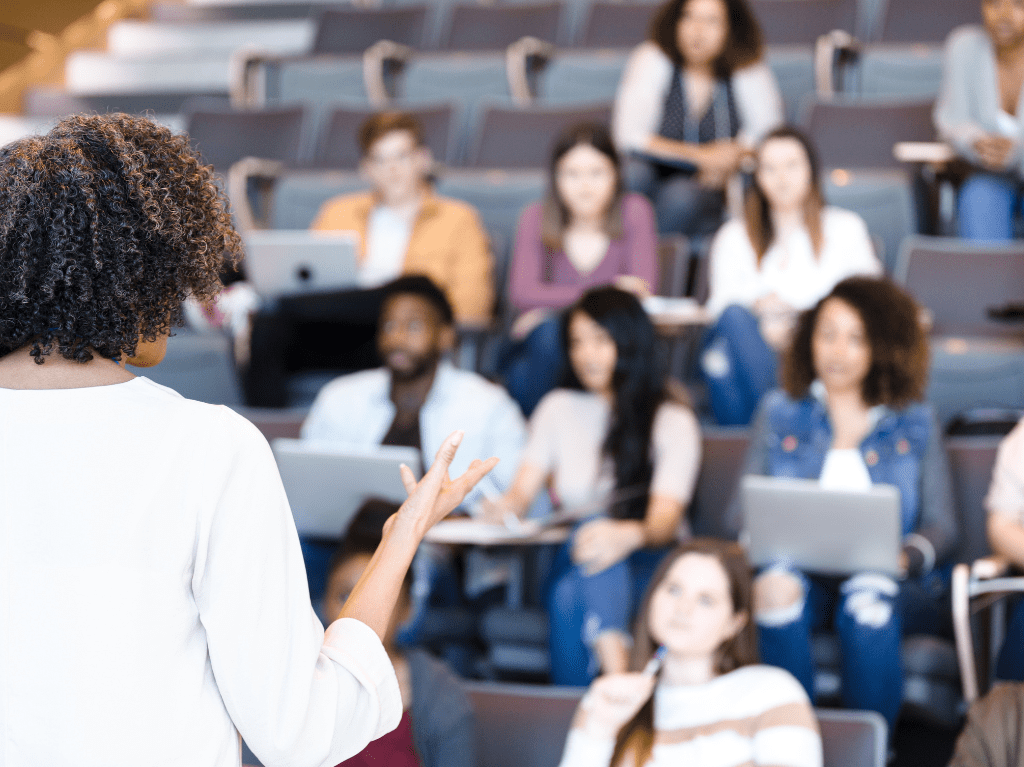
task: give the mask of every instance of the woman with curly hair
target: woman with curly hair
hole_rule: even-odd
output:
[[[766,570],[755,581],[754,616],[759,628],[762,659],[793,672],[813,698],[813,671],[809,633],[834,619],[841,647],[842,698],[847,707],[880,711],[892,729],[902,701],[903,673],[900,658],[900,634],[936,632],[949,612],[944,602],[950,570],[942,564],[955,545],[957,533],[948,461],[932,407],[923,403],[928,365],[927,339],[919,321],[919,308],[908,294],[886,279],[853,276],[838,283],[828,295],[799,318],[783,369],[784,390],[766,394],[756,415],[743,473],[819,480],[824,487],[847,491],[865,490],[878,483],[893,485],[900,491],[905,577],[898,581],[880,573],[859,573],[845,580],[803,574],[782,563]],[[735,533],[741,524],[738,504],[734,502],[728,517]]]
[[[187,296],[208,301],[218,292],[220,268],[237,257],[239,240],[209,167],[201,164],[183,137],[138,117],[106,115],[65,118],[48,135],[21,140],[0,149],[0,559],[0,747],[9,764],[239,765],[239,731],[264,764],[334,765],[398,724],[402,707],[394,673],[381,644],[405,574],[421,537],[494,463],[478,463],[453,483],[444,476],[460,438],[453,434],[420,484],[405,476],[410,498],[392,519],[378,550],[339,618],[325,631],[312,613],[298,540],[272,454],[256,428],[229,410],[188,400],[126,370],[123,364],[156,365]]]

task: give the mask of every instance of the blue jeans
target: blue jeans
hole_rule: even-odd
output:
[[[643,157],[633,155],[623,158],[623,179],[626,190],[643,194],[651,201],[655,209],[659,234],[684,234],[688,236],[708,235],[713,234],[721,223],[725,207],[725,199],[722,191],[704,187],[699,183],[695,174],[659,164]]]
[[[1020,181],[1010,176],[987,173],[976,173],[968,178],[960,188],[958,206],[958,231],[960,236],[966,239],[982,241],[1005,241],[1014,238],[1014,216],[1022,209],[1022,190]]]
[[[796,677],[814,701],[814,672],[811,651],[811,632],[826,629],[831,618],[839,638],[841,661],[842,702],[847,708],[875,710],[886,719],[892,734],[902,701],[904,677],[900,652],[902,633],[936,632],[940,627],[942,610],[945,606],[946,579],[937,571],[919,581],[896,581],[886,576],[866,573],[856,575],[843,582],[836,578],[810,577],[798,572],[788,571],[803,582],[805,599],[797,614],[774,619],[770,616],[757,615],[761,658],[764,662],[784,668]]]
[[[547,599],[550,628],[551,679],[555,685],[587,686],[598,671],[597,660],[592,650],[593,640],[603,631],[614,630],[629,634],[629,625],[634,611],[667,549],[640,549],[626,559],[593,576],[588,576],[570,560],[570,542],[559,551],[554,564]]]
[[[1024,598],[1017,603],[1013,611],[1006,633],[1005,639],[997,661],[995,676],[1000,680],[1024,682]]]
[[[701,358],[701,371],[707,387],[711,408],[717,422],[722,425],[745,425],[749,423],[762,396],[777,385],[777,356],[761,335],[758,319],[746,308],[734,305],[727,308],[705,336]]]
[[[558,385],[565,363],[566,356],[561,335],[560,318],[556,316],[542,322],[524,339],[510,346],[504,354],[501,367],[507,389],[528,418],[542,397]]]

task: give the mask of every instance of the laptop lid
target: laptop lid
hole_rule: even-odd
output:
[[[343,231],[275,230],[254,230],[244,234],[246,275],[260,295],[270,299],[291,295],[349,289],[357,287],[357,258],[359,239],[358,233]]]
[[[824,489],[816,480],[809,480],[746,475],[741,480],[740,493],[745,522],[745,540],[751,562],[756,568],[784,562],[808,572],[842,575],[868,571],[899,575],[899,557],[902,547],[900,497],[898,489],[889,485],[876,485],[864,492]]]
[[[272,446],[299,535],[314,537],[338,538],[343,536],[356,513],[368,498],[377,498],[401,504],[407,496],[398,470],[401,464],[407,464],[418,478],[421,474],[421,455],[415,448],[387,446],[377,446],[366,448],[339,446],[322,442],[280,438],[273,441]]]

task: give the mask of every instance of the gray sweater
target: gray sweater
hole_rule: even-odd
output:
[[[1006,134],[998,128],[997,115],[1002,108],[997,79],[995,52],[990,37],[981,26],[967,25],[955,29],[948,38],[945,49],[943,78],[941,91],[934,110],[934,120],[939,137],[953,146],[959,155],[972,162],[978,162],[973,146],[977,139],[989,134]],[[1016,139],[1018,144],[1009,165],[1019,173],[1024,172],[1024,126],[1020,118],[1021,110],[1018,106]],[[1024,92],[1019,103],[1024,107]]]
[[[469,699],[458,677],[443,663],[422,650],[412,649],[405,654],[410,668],[413,700],[410,710],[414,744],[424,767],[476,767],[475,740],[475,720]]]

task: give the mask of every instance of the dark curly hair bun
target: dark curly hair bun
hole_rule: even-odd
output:
[[[90,361],[94,353],[111,360],[134,355],[139,340],[153,341],[180,321],[182,302],[190,295],[203,302],[211,300],[221,288],[219,275],[225,262],[236,263],[241,253],[240,238],[233,228],[227,200],[215,182],[212,168],[203,164],[184,135],[176,135],[146,118],[121,114],[72,116],[59,122],[47,135],[30,137],[0,148],[0,355],[29,344],[38,363],[55,350],[68,360]]]

